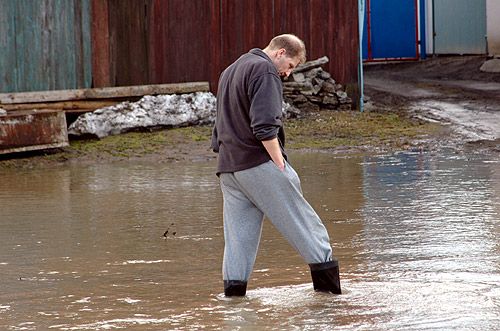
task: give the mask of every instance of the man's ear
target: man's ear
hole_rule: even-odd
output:
[[[281,48],[277,51],[277,55],[280,56],[284,56],[286,53],[286,49],[282,48]]]

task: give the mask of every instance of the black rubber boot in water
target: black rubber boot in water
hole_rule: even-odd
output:
[[[224,292],[225,296],[245,296],[246,292],[247,284],[248,283],[244,281],[234,280],[224,280]]]
[[[336,294],[341,294],[341,291],[338,260],[328,261],[329,262],[309,264],[311,270],[311,274],[314,288],[315,291],[330,292]]]

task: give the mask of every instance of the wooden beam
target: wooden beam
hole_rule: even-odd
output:
[[[101,100],[97,101],[93,100],[78,100],[74,101],[60,101],[56,102],[36,103],[7,104],[3,104],[1,108],[7,111],[23,110],[42,109],[71,110],[94,110],[100,108],[102,108],[120,103],[122,101],[114,100]]]
[[[190,82],[188,83],[160,84],[154,85],[145,85],[114,87],[110,87],[87,89],[62,90],[52,91],[29,92],[11,93],[0,93],[0,105],[5,104],[34,103],[39,103],[61,101],[96,99],[105,99],[120,98],[134,96],[165,94],[180,94],[196,92],[205,92],[209,91],[209,82]]]

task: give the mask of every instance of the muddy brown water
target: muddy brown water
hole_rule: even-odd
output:
[[[38,170],[1,170],[0,180],[0,330],[103,330],[123,328],[129,330],[409,330],[498,330],[500,318],[500,160],[495,156],[451,153],[407,153],[377,156],[342,157],[318,153],[293,154],[291,160],[302,180],[305,195],[321,216],[330,233],[335,254],[340,260],[344,294],[337,296],[313,292],[307,266],[270,224],[266,224],[254,271],[246,298],[224,298],[220,276],[223,245],[220,194],[217,179],[213,174],[214,163],[123,163]]]

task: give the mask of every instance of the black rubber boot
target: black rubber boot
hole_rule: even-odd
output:
[[[248,283],[244,281],[234,280],[224,280],[224,292],[225,296],[245,296],[246,292],[247,284]]]
[[[311,274],[314,288],[315,291],[330,292],[336,294],[341,294],[341,291],[338,260],[328,261],[329,262],[309,264],[311,270]]]

